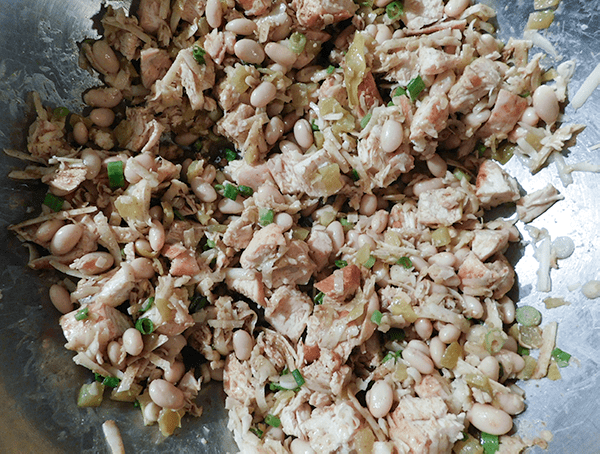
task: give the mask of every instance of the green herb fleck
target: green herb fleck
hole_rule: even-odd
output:
[[[75,315],[75,319],[78,321],[81,321],[87,319],[89,315],[89,309],[87,306],[78,310]]]
[[[372,255],[370,255],[368,260],[363,264],[364,267],[369,269],[373,267],[376,262],[376,258]]]
[[[555,348],[552,352],[551,356],[555,359],[558,366],[562,368],[567,367],[569,363],[571,356],[570,354],[564,351],[559,348]]]
[[[315,305],[316,304],[322,304],[325,295],[323,292],[319,292],[314,298]]]
[[[347,261],[343,260],[336,260],[335,263],[336,267],[341,268],[343,268],[347,266],[348,265]]]
[[[51,193],[47,193],[44,199],[43,204],[49,207],[54,211],[57,212],[61,210],[63,206],[65,200],[60,197],[58,197]]]
[[[256,435],[260,440],[263,437],[264,433],[263,431],[257,428],[250,428],[249,431]]]
[[[269,225],[269,224],[273,223],[274,219],[274,213],[272,209],[259,208],[259,221],[260,225],[265,226]]]
[[[377,325],[379,326],[381,323],[383,315],[379,310],[375,310],[377,311],[374,311],[371,317],[371,321]]]
[[[292,371],[292,375],[294,378],[298,386],[300,387],[304,385],[305,381],[301,373],[297,368],[296,370]]]
[[[120,188],[125,185],[124,172],[124,167],[122,161],[118,160],[107,163],[107,170],[109,181],[109,185],[111,189]]]
[[[386,354],[382,360],[382,363],[384,363],[390,360],[390,359],[394,359],[394,363],[396,362],[398,358],[401,358],[402,350],[398,350],[400,351],[394,352],[391,351]]]
[[[58,107],[53,110],[53,116],[57,118],[63,118],[69,115],[70,112],[68,108],[63,106],[59,107]]]
[[[313,131],[318,131],[320,130],[318,124],[317,126],[316,121],[314,118],[311,122],[311,127]]]
[[[238,191],[242,196],[246,197],[250,197],[253,195],[254,191],[251,187],[243,185],[239,185],[241,186],[238,186]]]
[[[351,173],[350,174],[351,179],[356,182],[357,181],[361,178],[360,177],[358,171],[356,169],[352,169]]]
[[[206,53],[206,51],[200,47],[196,45],[193,49],[193,57],[199,65],[200,64],[205,64],[206,62],[204,57]]]
[[[485,454],[492,454],[496,453],[499,449],[499,439],[497,435],[493,435],[485,432],[481,432],[481,442]]]
[[[411,100],[413,102],[417,99],[419,95],[425,88],[425,84],[420,75],[419,75],[413,79],[409,82],[407,86],[407,90],[410,96]]]
[[[369,113],[367,115],[362,118],[360,123],[361,129],[364,129],[366,127],[370,120],[373,114]]]
[[[327,74],[332,74],[335,70],[335,66],[331,65],[326,69]]]
[[[224,150],[225,158],[230,162],[238,159],[238,156],[236,152],[235,151],[228,148],[227,148]]]
[[[276,428],[280,427],[281,423],[280,418],[274,415],[268,414],[265,418],[264,422],[268,425]]]
[[[410,258],[406,256],[404,257],[400,257],[397,261],[396,263],[399,265],[403,266],[404,268],[409,269],[413,267],[413,264]]]
[[[400,18],[400,17],[403,13],[404,12],[402,3],[398,1],[393,1],[395,2],[389,3],[386,7],[386,13],[389,19],[393,21],[394,21]]]
[[[238,190],[236,186],[229,184],[231,183],[226,183],[224,187],[224,191],[223,193],[224,197],[228,198],[235,201],[238,195]]]

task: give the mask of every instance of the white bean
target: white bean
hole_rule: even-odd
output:
[[[333,221],[327,226],[326,230],[332,240],[334,252],[337,252],[344,245],[345,241],[345,236],[343,227],[339,221]]]
[[[311,126],[306,119],[302,118],[297,121],[294,126],[294,137],[296,141],[302,148],[307,149],[314,143],[314,139]]]
[[[249,19],[245,18],[238,18],[229,21],[225,26],[225,30],[230,31],[238,35],[251,35],[257,30],[257,26],[255,22]]]
[[[83,234],[84,228],[79,224],[67,224],[56,231],[50,243],[50,250],[53,255],[64,255],[71,251],[79,241]]]
[[[54,236],[59,229],[65,225],[64,221],[59,219],[52,219],[42,223],[36,231],[35,236],[36,241],[43,243],[50,241]]]
[[[414,348],[408,348],[403,351],[402,356],[405,361],[411,366],[418,370],[422,374],[429,374],[433,373],[434,369],[434,365],[431,359],[426,354],[421,351]]]
[[[100,172],[102,165],[102,161],[100,157],[97,152],[91,149],[85,149],[82,153],[82,159],[83,163],[87,168],[86,179],[94,179]]]
[[[440,178],[432,178],[434,179],[423,180],[417,183],[413,187],[413,193],[417,198],[423,193],[431,190],[440,189],[444,187],[444,181]]]
[[[80,145],[84,145],[88,142],[89,136],[88,130],[83,122],[77,122],[73,128],[73,136],[76,142]]]
[[[454,268],[456,265],[456,258],[453,253],[447,252],[441,252],[431,256],[428,260],[430,264],[436,264],[440,265]]]
[[[371,229],[376,233],[381,234],[387,228],[389,219],[389,212],[385,210],[378,210],[373,216],[371,220]]]
[[[370,216],[376,212],[377,208],[377,197],[373,194],[364,194],[361,199],[360,204],[359,210],[360,214],[367,215],[365,216]]]
[[[414,326],[415,331],[421,339],[429,339],[433,332],[433,326],[430,320],[425,318],[420,318],[415,321]]]
[[[250,334],[246,331],[241,329],[235,331],[233,335],[233,346],[236,357],[241,361],[247,360],[250,358],[252,350],[254,346],[254,340]]]
[[[123,334],[122,338],[124,350],[131,356],[138,356],[142,352],[144,345],[142,337],[140,331],[135,328],[128,328]]]
[[[163,211],[164,213],[162,206],[158,205],[154,205],[156,206],[151,207],[149,211],[149,214],[152,220],[161,221],[163,217]]]
[[[73,309],[73,302],[71,301],[70,294],[66,288],[57,284],[55,284],[50,287],[49,292],[49,296],[52,303],[59,312],[63,314],[70,313]]]
[[[176,410],[181,409],[184,405],[185,401],[183,392],[167,381],[163,379],[155,379],[150,384],[148,388],[150,397],[154,403],[161,407]]]
[[[409,341],[407,345],[407,348],[412,348],[421,352],[428,356],[430,355],[430,353],[429,346],[422,340],[414,339],[410,341]]]
[[[470,0],[449,0],[447,4],[445,5],[444,10],[447,16],[454,18],[459,18],[462,14],[470,4]]]
[[[218,194],[212,185],[206,182],[203,178],[199,177],[194,177],[190,182],[191,189],[200,201],[208,203],[214,202],[218,198]]]
[[[91,121],[95,124],[100,127],[107,127],[111,126],[114,121],[115,117],[114,113],[111,109],[105,108],[98,108],[91,111],[89,117]]]
[[[152,225],[149,230],[148,235],[148,240],[150,245],[154,251],[159,251],[163,248],[165,241],[165,231],[163,225],[157,220],[152,221]]]
[[[206,4],[205,16],[209,26],[215,29],[220,27],[222,20],[223,16],[223,12],[220,0],[208,0]]]
[[[374,250],[376,246],[375,242],[369,235],[365,234],[360,234],[358,238],[358,246],[359,248],[365,245],[365,244],[369,246],[370,250]]]
[[[483,307],[480,301],[476,298],[472,296],[468,295],[463,295],[463,299],[465,306],[465,310],[464,315],[468,317],[476,319],[480,319],[483,315]]]
[[[161,407],[160,407],[153,402],[149,402],[144,406],[143,411],[143,415],[145,419],[149,422],[154,423],[152,422],[157,422],[160,415]]]
[[[114,263],[114,257],[109,252],[93,252],[83,255],[78,261],[78,268],[83,274],[93,275],[100,274],[106,271],[112,267]]]
[[[480,363],[477,367],[481,372],[489,378],[497,382],[499,378],[499,372],[500,370],[498,360],[492,356],[488,356],[482,359]]]
[[[467,413],[467,418],[478,430],[494,435],[503,435],[507,433],[512,429],[513,423],[511,416],[503,410],[494,407],[488,404],[475,403],[471,409]]]
[[[464,121],[467,126],[474,128],[478,127],[488,120],[491,115],[491,111],[489,109],[485,109],[479,112],[473,112],[468,114],[464,117]]]
[[[497,360],[501,362],[506,370],[507,374],[520,372],[525,366],[525,361],[522,356],[513,351],[507,349],[503,347],[495,356]],[[510,373],[507,369],[510,368]],[[511,340],[515,338],[510,337]]]
[[[389,153],[393,152],[399,148],[403,141],[403,130],[402,125],[398,122],[391,119],[387,119],[383,125],[381,133],[381,147],[385,152]]]
[[[262,47],[259,43],[253,40],[245,38],[245,39],[238,40],[234,46],[234,52],[237,57],[241,60],[248,63],[253,64],[261,64],[265,57],[265,53]],[[217,0],[208,0],[211,1],[219,1]]]
[[[494,396],[502,410],[511,415],[516,415],[522,412],[525,408],[524,402],[523,398],[511,392],[501,392],[503,393],[498,393]]]
[[[385,381],[379,379],[366,394],[366,400],[367,406],[371,414],[376,418],[383,418],[388,414],[393,404],[394,399],[393,396],[393,391],[390,385]]]
[[[375,0],[374,5],[380,8],[387,6],[393,0]]]
[[[516,310],[514,302],[507,296],[503,296],[498,303],[498,308],[503,320],[504,324],[511,324],[514,322],[516,315]]]
[[[271,42],[265,45],[265,54],[275,62],[285,67],[289,68],[293,66],[297,59],[297,55],[286,46],[279,43]]]
[[[125,362],[125,355],[121,344],[117,341],[112,340],[107,346],[107,354],[110,361],[113,366],[119,367],[123,366]]]
[[[539,117],[536,112],[534,107],[530,106],[525,109],[525,110],[522,115],[521,120],[523,122],[531,126],[536,126],[539,121]]]
[[[244,208],[243,201],[242,197],[238,196],[235,201],[225,197],[219,201],[218,206],[219,211],[224,214],[238,214],[242,213]]]
[[[389,278],[389,265],[384,262],[380,260],[375,263],[372,269],[373,273],[375,276],[376,282],[386,284],[386,282]]]
[[[504,344],[503,349],[509,351],[516,353],[518,352],[518,345],[517,340],[513,337],[509,336],[506,340]]]
[[[442,329],[439,330],[438,336],[443,343],[450,344],[458,340],[461,334],[460,329],[450,323],[445,325]]]
[[[292,454],[316,454],[314,450],[311,447],[309,442],[297,438],[292,441],[290,445],[290,449]]]
[[[282,113],[284,107],[284,103],[280,100],[276,99],[269,104],[266,109],[267,111],[268,116],[272,118],[278,116]],[[282,119],[282,123],[283,125],[283,121]]]
[[[421,271],[427,268],[428,268],[428,263],[422,258],[418,256],[411,256],[410,259],[412,264],[417,271]]]
[[[283,121],[279,116],[273,116],[268,123],[265,128],[265,139],[268,144],[271,145],[275,144],[283,135],[284,126]]]
[[[95,59],[100,66],[99,70],[102,70],[108,74],[115,74],[120,70],[120,65],[118,60],[113,50],[105,40],[100,40],[95,42],[92,46],[92,53]]]
[[[534,92],[532,97],[533,101],[533,106],[537,115],[547,124],[550,125],[554,124],[558,118],[559,112],[559,106],[557,97],[554,89],[547,85],[540,85]]]
[[[155,276],[155,271],[153,267],[153,262],[148,258],[143,257],[139,257],[130,262],[133,269],[136,279],[150,279]]]
[[[442,368],[441,361],[446,349],[446,345],[436,336],[431,339],[429,346],[430,351],[430,355],[433,361],[438,368]]]
[[[442,178],[446,175],[447,169],[447,164],[445,160],[441,156],[436,153],[426,161],[428,168],[432,174],[436,177]]]
[[[282,212],[275,215],[274,220],[275,223],[280,226],[283,232],[287,231],[294,225],[294,221],[292,217],[292,216],[287,213],[283,212]]]
[[[391,39],[392,37],[392,32],[389,27],[383,24],[379,24],[375,38],[376,39],[377,43],[382,44]]]
[[[283,118],[284,126],[284,133],[287,133],[292,130],[296,122],[300,116],[296,111],[292,111],[284,116]],[[300,151],[300,149],[298,146],[298,150]]]
[[[182,378],[185,373],[185,366],[183,362],[175,360],[164,372],[164,379],[174,384],[178,382]]]
[[[269,82],[263,82],[255,88],[252,92],[250,99],[250,103],[255,107],[266,107],[269,103],[275,99],[277,93],[277,89],[273,83]]]
[[[119,89],[112,87],[106,88],[98,88],[89,90],[88,92],[84,94],[84,102],[88,105],[92,107],[114,108],[122,101],[123,97],[122,93]]]

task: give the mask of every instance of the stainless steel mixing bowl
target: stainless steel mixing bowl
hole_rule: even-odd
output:
[[[217,383],[203,390],[200,398],[205,408],[202,418],[185,418],[182,429],[169,439],[161,440],[156,427],[144,427],[137,408],[107,401],[98,409],[80,409],[75,404],[78,387],[89,377],[89,372],[73,364],[57,322],[58,315],[47,297],[48,282],[57,277],[51,273],[36,273],[26,267],[27,252],[5,228],[36,214],[44,192],[42,186],[11,181],[5,177],[9,170],[24,164],[2,154],[0,158],[0,291],[0,399],[2,411],[0,418],[0,453],[107,453],[100,425],[107,419],[115,419],[121,429],[128,453],[214,453],[237,452],[226,426],[226,415],[223,409],[224,396]],[[596,300],[588,300],[572,285],[600,278],[600,236],[597,231],[600,224],[600,175],[591,173],[574,173],[574,183],[564,189],[552,164],[532,177],[519,160],[515,158],[506,166],[527,191],[538,189],[552,181],[566,197],[532,224],[547,228],[553,238],[568,234],[576,243],[576,252],[552,271],[553,287],[550,295],[564,297],[571,305],[549,310],[544,310],[542,300],[546,295],[535,290],[537,263],[532,255],[532,248],[524,243],[512,253],[518,276],[518,285],[510,295],[541,310],[545,321],[559,321],[558,346],[573,355],[571,366],[561,370],[562,380],[553,382],[546,379],[519,384],[527,391],[527,411],[516,421],[520,434],[535,435],[546,428],[554,434],[548,453],[598,453],[600,410],[600,372],[596,350],[600,344],[600,303]],[[99,82],[77,66],[78,54],[77,42],[99,36],[95,28],[101,4],[95,0],[0,0],[0,148],[23,148],[31,110],[26,103],[28,92],[38,91],[45,103],[56,106],[65,105],[75,112],[82,109],[81,92]],[[545,35],[556,47],[563,60],[576,59],[577,69],[569,88],[572,95],[600,60],[600,2],[593,0],[562,0],[555,21]],[[599,150],[593,150],[600,137],[600,89],[576,112],[567,105],[566,121],[585,123],[588,128],[578,137],[578,143],[565,154],[568,163],[586,160],[600,165]],[[521,36],[528,14],[533,10],[533,0],[502,1],[488,2],[498,10],[501,37]],[[114,5],[129,6],[129,1],[112,1]],[[530,237],[520,226],[525,240]]]

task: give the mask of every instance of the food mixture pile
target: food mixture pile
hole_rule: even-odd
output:
[[[445,453],[516,452],[545,440],[524,440],[514,434],[512,417],[524,411],[524,394],[514,380],[542,378],[567,359],[555,347],[556,323],[540,326],[540,313],[532,307],[519,307],[506,295],[516,282],[513,268],[504,255],[511,242],[521,241],[515,221],[530,221],[562,197],[552,186],[522,197],[518,184],[499,164],[517,153],[534,172],[583,127],[559,124],[560,107],[565,101],[569,72],[541,67],[542,54],[530,55],[531,41],[512,39],[505,44],[494,38],[493,9],[464,0],[379,0],[354,3],[350,0],[141,0],[135,14],[108,7],[102,17],[102,38],[81,43],[81,65],[100,74],[105,85],[84,93],[84,115],[46,106],[34,95],[37,118],[29,129],[27,152],[15,153],[32,163],[11,177],[40,180],[49,187],[41,216],[11,227],[31,248],[31,268],[53,268],[66,275],[50,289],[51,300],[63,314],[59,321],[75,362],[91,370],[97,378],[80,389],[79,406],[97,406],[105,393],[113,399],[139,403],[145,424],[157,423],[165,437],[176,431],[184,414],[201,415],[194,398],[208,380],[223,381],[230,428],[242,453]],[[487,211],[502,204],[517,204],[517,214],[510,219],[496,218]]]

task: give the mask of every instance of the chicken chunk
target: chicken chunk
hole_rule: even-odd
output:
[[[519,219],[526,223],[530,222],[542,214],[548,209],[557,201],[564,199],[564,197],[552,184],[548,184],[546,187],[528,194],[522,198],[517,203],[517,212]]]
[[[467,195],[463,190],[449,187],[427,191],[421,194],[419,198],[417,215],[419,223],[425,225],[434,227],[443,226],[449,226],[462,219],[463,215],[463,209],[467,201]]]
[[[172,64],[172,61],[167,51],[162,49],[154,48],[148,48],[141,51],[140,65],[142,82],[143,86],[150,89],[155,82],[165,76]]]
[[[135,274],[132,266],[127,263],[122,263],[119,269],[102,287],[101,291],[94,297],[94,302],[101,305],[106,305],[114,307],[117,307],[129,298],[130,291],[135,287]]]
[[[507,202],[513,202],[519,200],[520,196],[518,185],[515,179],[506,173],[498,164],[490,160],[486,160],[480,167],[476,181],[476,194],[483,208],[491,208]]]
[[[325,294],[332,299],[342,302],[354,294],[360,285],[361,275],[360,268],[353,264],[334,271],[332,275],[314,285],[314,287]]]
[[[515,126],[520,119],[528,104],[526,99],[519,96],[504,89],[500,89],[496,102],[493,108],[489,119],[481,128],[478,133],[479,136],[485,138],[492,137],[497,141],[505,139]]]
[[[435,22],[442,19],[444,11],[444,3],[440,0],[406,0],[403,2],[404,8],[403,20],[408,28],[414,30],[422,28]]]
[[[461,280],[461,290],[467,294],[477,296],[492,296],[496,299],[498,299],[511,289],[514,283],[514,271],[504,257],[500,255],[495,261],[488,263],[482,263],[472,251],[463,262],[458,271],[458,275]]]
[[[306,431],[312,446],[320,453],[332,453],[341,450],[344,452],[351,452],[348,446],[351,446],[354,436],[363,423],[361,416],[350,404],[344,401],[341,401],[333,405],[327,407],[314,409],[310,415],[310,419],[302,424],[302,428]]]
[[[304,293],[291,286],[280,286],[267,301],[265,311],[265,318],[276,330],[289,338],[292,342],[297,342],[304,331],[307,324],[308,318],[312,312],[313,304],[311,298]]]
[[[317,28],[321,29],[328,25],[339,22],[352,17],[354,13],[358,8],[356,4],[350,0],[343,0],[339,1],[327,0],[323,1],[317,0],[293,0],[292,7],[296,10],[296,14],[298,21],[303,27],[312,28]]]
[[[226,272],[225,282],[229,288],[249,298],[255,302],[261,307],[265,307],[265,299],[264,288],[262,280],[262,276],[260,272],[254,270],[250,270],[239,268],[229,268]]]
[[[494,62],[488,58],[480,57],[467,66],[455,85],[453,85],[449,92],[450,108],[451,113],[457,112],[466,113],[470,111],[482,98],[497,88],[501,81],[501,76]]]
[[[477,257],[479,260],[484,261],[496,253],[501,251],[507,246],[509,238],[509,232],[504,229],[499,230],[478,230],[474,232],[474,238],[471,245],[472,251]]]

